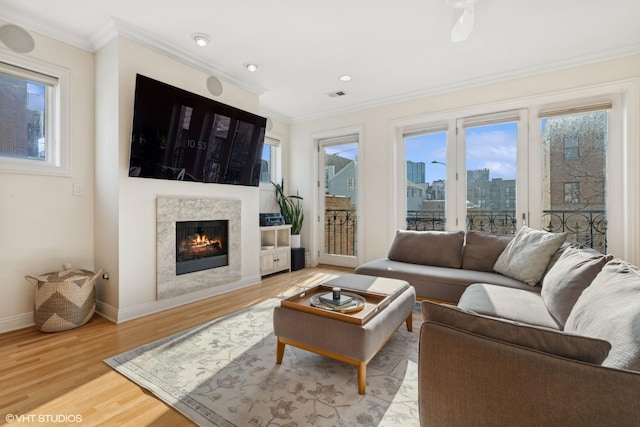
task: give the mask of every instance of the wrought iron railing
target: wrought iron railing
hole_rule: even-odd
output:
[[[568,239],[593,248],[606,254],[607,248],[607,238],[606,233],[607,225],[606,212],[602,210],[583,210],[579,211],[565,210],[544,210],[542,216],[543,229],[553,232],[564,232],[568,234]],[[488,211],[468,210],[466,221],[467,230],[476,230],[494,234],[515,234],[517,225],[515,211]],[[429,231],[445,231],[446,220],[444,211],[408,211],[406,221],[408,230]]]
[[[357,234],[357,217],[355,209],[329,209],[325,211],[325,224],[324,229],[325,253],[331,255],[356,256],[357,252],[356,236]]]
[[[584,210],[580,211],[564,210],[545,210],[542,214],[543,229],[552,232],[564,232],[568,234],[568,240],[580,243],[593,248],[603,253],[607,253],[607,219],[605,210]],[[334,209],[325,211],[325,253],[333,255],[357,256],[357,251],[356,237],[357,233],[357,218],[355,209]],[[466,221],[467,230],[475,230],[495,234],[506,235],[515,233],[517,226],[515,211],[500,211],[468,210]],[[445,231],[446,220],[444,211],[408,211],[406,219],[408,230],[429,231]]]
[[[607,237],[607,219],[605,210],[583,210],[579,211],[567,210],[543,210],[542,224],[545,230],[553,232],[564,232],[568,234],[568,240],[577,242],[595,249],[603,253],[607,253],[608,248]]]

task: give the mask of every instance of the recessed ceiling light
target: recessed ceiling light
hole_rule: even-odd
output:
[[[350,81],[353,78],[349,75],[343,75],[339,77],[340,80],[344,82]]]
[[[253,72],[257,71],[259,69],[259,65],[254,63],[244,63],[243,65],[248,71]]]
[[[195,42],[198,46],[203,47],[207,46],[209,42],[209,38],[206,34],[198,33],[197,33],[192,36]]]

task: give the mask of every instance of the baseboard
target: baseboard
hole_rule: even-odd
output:
[[[120,323],[124,322],[201,300],[257,284],[261,281],[261,277],[257,275],[248,277],[236,282],[215,286],[211,288],[182,295],[172,298],[163,300],[159,300],[122,309],[117,308],[100,301],[96,301],[96,313],[110,321],[116,323]],[[34,326],[33,312],[21,314],[4,318],[0,318],[0,333],[10,332],[16,330]]]
[[[261,281],[261,277],[258,275],[248,277],[236,282],[225,284],[215,286],[211,288],[182,295],[172,298],[159,300],[121,309],[116,309],[115,317],[112,313],[106,314],[100,313],[104,317],[116,322],[121,323],[184,305],[239,289],[257,284]]]
[[[96,302],[96,313],[106,319],[114,323],[117,323],[118,314],[118,310],[117,308],[98,300]]]
[[[25,328],[36,325],[35,324],[33,316],[33,312],[29,312],[0,319],[0,333],[3,333]]]

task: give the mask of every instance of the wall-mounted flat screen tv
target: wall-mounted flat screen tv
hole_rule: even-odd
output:
[[[261,158],[265,134],[266,118],[230,106],[138,74],[136,80],[129,176],[136,177],[254,186],[259,186]]]

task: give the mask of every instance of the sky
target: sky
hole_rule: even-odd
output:
[[[466,128],[465,135],[467,150],[466,170],[485,169],[490,169],[490,179],[500,178],[505,179],[516,179],[516,151],[517,123],[510,123]],[[425,181],[430,183],[437,180],[446,178],[446,166],[442,164],[433,164],[432,160],[447,164],[446,151],[446,131],[430,134],[422,135],[406,138],[405,142],[406,150],[406,159],[416,162],[424,162],[426,171]]]
[[[486,168],[490,170],[490,178],[515,179],[516,175],[516,149],[517,123],[500,124],[472,127],[466,129],[467,160],[466,170],[482,169]],[[440,132],[406,138],[405,142],[406,150],[406,160],[425,163],[426,175],[425,180],[429,183],[446,177],[446,167],[442,163],[447,164],[446,151],[446,132]],[[345,144],[325,147],[325,154],[336,154],[354,160],[357,154],[357,144]],[[433,164],[432,160],[440,163]]]

